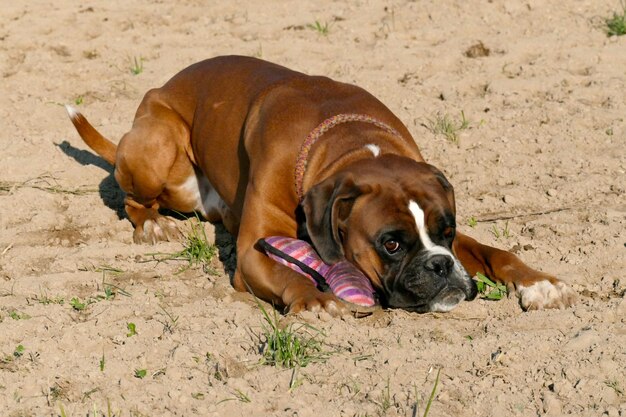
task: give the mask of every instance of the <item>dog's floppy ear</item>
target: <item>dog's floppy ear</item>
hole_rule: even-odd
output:
[[[454,189],[445,176],[440,170],[430,164],[429,167],[434,174],[436,178],[446,193],[446,196],[449,202],[454,213],[456,212]]]
[[[306,227],[314,247],[324,262],[328,264],[333,264],[344,258],[344,253],[342,245],[342,226],[349,215],[356,198],[367,191],[365,186],[357,186],[351,174],[339,174],[329,178],[314,186],[306,194],[302,204],[306,219]]]

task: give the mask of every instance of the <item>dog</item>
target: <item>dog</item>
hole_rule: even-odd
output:
[[[324,310],[334,316],[347,313],[347,307],[332,293],[321,292],[310,280],[268,258],[258,246],[259,240],[269,236],[297,237],[310,241],[326,264],[348,259],[368,277],[385,306],[418,312],[449,311],[464,300],[474,299],[478,289],[471,277],[479,272],[517,292],[524,310],[568,307],[576,301],[576,293],[567,285],[553,276],[530,268],[512,253],[486,246],[456,230],[454,189],[441,171],[425,162],[409,130],[383,103],[361,88],[320,76],[309,76],[263,60],[240,56],[222,56],[196,63],[178,73],[163,86],[147,92],[137,110],[131,130],[122,137],[118,145],[103,137],[76,109],[67,106],[69,116],[83,141],[115,168],[115,178],[125,194],[125,210],[134,227],[134,242],[149,243],[176,238],[179,233],[173,221],[158,212],[163,208],[185,213],[198,212],[209,222],[221,222],[237,239],[237,267],[232,281],[236,290],[249,292],[290,312]]]

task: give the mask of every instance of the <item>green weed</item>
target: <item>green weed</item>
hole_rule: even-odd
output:
[[[43,305],[47,305],[54,304],[63,305],[64,303],[64,298],[60,296],[57,296],[53,298],[49,297],[47,294],[43,293],[34,298],[37,302]]]
[[[439,381],[441,368],[439,368],[437,372],[437,373],[434,385],[432,390],[424,412],[423,417],[427,417],[429,413],[430,409],[436,393],[437,386]]]
[[[25,350],[25,347],[21,344],[17,346],[16,347],[14,350],[13,355],[15,358],[19,358],[20,357],[24,354]]]
[[[174,253],[148,253],[147,256],[151,256],[153,260],[157,262],[174,261],[184,261],[188,264],[176,272],[180,273],[194,266],[200,265],[206,273],[214,273],[210,265],[213,258],[217,252],[216,246],[209,243],[205,230],[198,218],[195,222],[192,222],[190,230],[185,236],[182,250]]]
[[[607,36],[621,36],[626,34],[626,0],[620,0],[620,4],[622,9],[621,12],[613,12],[613,17],[605,19],[605,23],[607,28]]]
[[[504,228],[500,229],[496,224],[493,225],[491,230],[490,230],[496,239],[498,239],[501,237],[508,238],[512,237],[509,229],[509,225],[508,220],[505,224]]]
[[[97,188],[93,188],[81,187],[73,189],[65,188],[57,184],[57,179],[49,174],[43,174],[22,182],[16,182],[0,181],[0,195],[5,194],[11,194],[21,188],[29,188],[36,189],[56,194],[84,195],[97,192]]]
[[[474,228],[478,223],[476,219],[472,215],[468,221],[468,226],[472,228]]]
[[[262,312],[264,321],[260,352],[263,356],[262,361],[263,364],[286,368],[305,367],[310,363],[325,360],[327,356],[322,350],[322,343],[317,339],[324,334],[319,330],[307,324],[302,324],[295,327],[293,323],[285,327],[280,326],[277,312],[274,309],[272,317],[261,304],[256,300]],[[305,334],[304,330],[314,333]]]
[[[31,316],[25,313],[19,312],[15,310],[14,310],[9,313],[9,317],[10,317],[14,320],[26,320],[32,318]]]
[[[143,64],[143,59],[144,58],[135,56],[131,59],[130,68],[130,72],[134,75],[138,75],[142,73],[144,69]]]
[[[503,284],[494,282],[481,273],[476,273],[478,292],[481,294],[481,298],[489,300],[499,300],[507,295],[507,287]]]
[[[127,337],[131,337],[137,335],[136,329],[136,325],[134,323],[130,322],[126,324],[129,331],[127,334]]]
[[[606,380],[604,381],[605,385],[606,385],[614,390],[619,396],[623,396],[624,394],[624,390],[620,387],[619,382],[615,379],[613,380]]]
[[[380,408],[380,415],[385,415],[392,405],[392,401],[390,391],[390,381],[388,376],[385,386],[380,395],[378,401],[374,401]]]
[[[162,306],[159,306],[164,313],[167,319],[163,324],[164,326],[164,332],[173,333],[176,328],[178,324],[179,316],[175,316],[167,310]]]
[[[218,404],[229,401],[237,401],[245,403],[250,403],[251,401],[250,397],[242,391],[236,388],[234,394],[233,392],[233,397],[224,399],[217,402],[216,404]]]
[[[442,115],[438,113],[434,119],[428,119],[428,123],[426,127],[433,133],[442,135],[451,142],[458,143],[459,139],[459,132],[468,128],[470,124],[466,118],[462,110],[460,119],[456,119],[451,117],[447,114]]]
[[[73,297],[70,301],[69,303],[72,308],[77,311],[82,311],[86,309],[89,304],[91,304],[91,303],[88,299],[84,302],[83,302],[77,297]]]
[[[323,24],[317,20],[313,24],[309,24],[306,26],[310,29],[317,31],[320,35],[325,36],[327,36],[329,33],[330,26],[328,22],[324,22]]]
[[[134,377],[140,379],[144,379],[147,374],[147,370],[145,369],[135,369],[134,372]]]

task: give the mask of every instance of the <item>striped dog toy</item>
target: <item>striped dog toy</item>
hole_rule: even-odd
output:
[[[340,299],[355,306],[368,308],[373,307],[377,304],[374,290],[368,278],[357,268],[353,264],[346,260],[330,265],[324,263],[315,250],[308,242],[287,237],[273,236],[260,240],[259,244],[270,258],[292,269],[310,279],[323,291],[330,290]]]

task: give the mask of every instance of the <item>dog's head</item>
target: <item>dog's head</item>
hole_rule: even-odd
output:
[[[325,262],[331,264],[345,258],[352,262],[363,271],[382,294],[387,305],[418,312],[449,311],[462,301],[474,299],[477,292],[476,286],[453,253],[452,244],[455,237],[455,205],[453,188],[442,173],[433,166],[394,155],[385,155],[360,161],[317,184],[308,191],[303,202],[307,231],[317,251]]]

